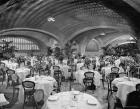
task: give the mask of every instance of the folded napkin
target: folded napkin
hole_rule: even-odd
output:
[[[1,94],[0,95],[0,106],[6,105],[10,103],[5,99],[5,97],[3,93]]]
[[[58,100],[58,96],[54,95],[50,96],[49,96],[48,100],[50,101],[54,101]]]
[[[93,105],[97,105],[96,101],[93,99],[88,99],[87,102],[88,104]]]

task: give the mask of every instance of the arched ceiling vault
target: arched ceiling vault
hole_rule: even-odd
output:
[[[123,37],[128,35],[134,38],[136,38],[133,34],[126,32],[128,31],[124,31],[120,32],[122,31],[117,31],[114,29],[103,29],[99,28],[101,29],[95,29],[87,31],[84,32],[77,35],[77,37],[75,37],[70,41],[77,41],[75,42],[81,46],[82,45],[87,46],[90,41],[94,39],[98,42],[98,45],[99,49],[100,49],[105,46],[106,46],[111,43],[112,40],[120,38],[121,39],[123,39]],[[101,35],[103,33],[106,35]],[[128,38],[130,37],[126,37],[124,38]]]
[[[132,34],[125,32],[117,32],[119,33],[115,32],[117,33],[111,33],[107,34],[104,36],[100,35],[98,38],[102,39],[104,47],[110,44],[115,40],[121,40],[122,38],[122,41],[125,37],[126,40],[129,39],[130,36],[134,38],[135,39],[137,38]],[[129,37],[128,38],[128,36],[129,36]],[[125,41],[125,40],[124,39],[124,41]]]
[[[82,39],[81,36],[84,37],[89,37],[91,33],[92,37],[91,38],[93,38],[103,33],[106,33],[104,34],[109,33],[116,32],[120,33],[118,32],[123,33],[121,32],[126,33],[127,33],[135,35],[133,31],[131,31],[131,29],[127,27],[120,27],[120,28],[113,26],[96,26],[98,27],[94,26],[95,27],[87,27],[76,32],[71,35],[72,36],[67,39],[68,40],[79,40],[80,41]],[[85,34],[85,36],[83,35],[81,34]],[[88,39],[90,40],[90,38]]]
[[[100,43],[95,39],[93,39],[89,41],[86,47],[86,50],[84,51],[91,52],[98,52],[100,48]]]
[[[38,44],[42,46],[40,47],[45,47],[43,48],[50,46],[51,45],[50,40],[51,39],[57,40],[58,42],[58,39],[55,39],[58,37],[54,38],[56,37],[50,33],[42,31],[36,29],[24,28],[11,28],[13,29],[9,29],[1,31],[0,32],[0,37],[7,36],[5,35],[10,36],[10,35],[21,36],[26,36],[24,37],[31,39],[36,40],[41,44]]]
[[[46,40],[51,37],[55,39],[61,43],[62,44],[66,43],[69,40],[74,40],[72,39],[80,40],[81,34],[85,33],[89,31],[98,31],[91,35],[94,36],[99,36],[100,32],[105,30],[108,34],[112,28],[113,32],[115,32],[119,33],[120,32],[127,32],[132,34],[137,31],[140,26],[139,22],[137,22],[140,17],[140,14],[135,9],[130,6],[132,5],[128,5],[129,3],[124,0],[24,0],[24,1],[20,3],[13,6],[7,7],[7,5],[6,4],[4,9],[3,7],[3,13],[1,10],[0,19],[0,34],[16,34],[16,32],[20,34],[34,38],[41,41],[47,45]],[[53,22],[54,21],[49,22],[47,18],[52,17],[56,20]],[[7,29],[13,29],[8,32]],[[28,28],[27,30],[25,29]]]
[[[44,46],[46,45],[41,42],[41,41],[34,38],[32,38],[29,36],[27,36],[19,34],[8,34],[6,35],[2,35],[0,38],[0,39],[3,38],[1,39],[8,37],[21,38],[34,42],[37,46],[38,44],[39,49],[41,50],[43,46]]]
[[[99,41],[101,43],[102,43],[101,45],[102,45],[104,44],[102,42],[104,42],[102,41],[108,37],[105,36],[109,36],[111,34],[117,33],[117,34],[121,32],[122,34],[122,31],[117,31],[116,29],[108,28],[93,28],[95,29],[90,29],[86,31],[81,32],[71,39],[71,41],[75,41],[74,40],[78,43],[82,43],[80,42],[85,39],[87,40],[87,42],[94,38],[95,39]],[[106,35],[103,36],[100,34],[104,33]],[[113,38],[114,38],[114,36],[110,36]],[[126,33],[128,33],[127,31]]]

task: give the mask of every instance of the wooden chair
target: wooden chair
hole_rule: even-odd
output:
[[[119,74],[117,73],[109,73],[111,74],[107,75],[107,78],[108,90],[107,98],[110,96],[108,95],[113,93],[111,92],[116,92],[117,90],[117,88],[116,87],[112,87],[112,82],[114,79],[119,77]]]
[[[62,74],[61,70],[57,70],[59,71],[54,71],[54,77],[57,82],[57,87],[56,91],[59,92],[60,92],[61,88],[62,80]]]
[[[56,71],[60,70],[60,67],[58,66],[53,66],[53,70]]]
[[[114,66],[114,67],[111,68],[111,73],[119,73],[119,68]]]
[[[104,84],[106,79],[105,78],[105,69],[102,69],[101,71],[102,79],[101,79],[104,90],[105,88]]]
[[[114,79],[119,77],[119,74],[117,73],[109,73],[111,74],[107,75],[107,79],[108,91],[107,95],[108,105],[108,109],[110,108],[109,97],[114,93],[112,92],[117,92],[117,90],[118,90],[116,86],[112,86],[112,82]]]
[[[85,91],[90,90],[94,91],[96,88],[96,86],[94,84],[94,72],[86,72],[84,73],[85,79],[84,77],[83,82],[85,86]]]
[[[8,76],[7,81],[7,87],[11,85],[10,82],[11,80],[12,82],[12,74],[15,74],[15,71],[11,69],[9,69],[5,72],[7,73],[7,78]]]
[[[31,81],[24,81],[22,82],[22,85],[24,89],[24,104],[23,104],[23,109],[24,109],[24,105],[26,104],[26,99],[28,99],[29,101],[34,100],[34,92],[35,92],[35,83]],[[34,103],[35,101],[33,101]],[[33,98],[33,99],[30,99]],[[28,98],[29,98],[29,99]]]
[[[94,72],[91,72],[89,71],[84,73],[85,78],[92,78],[93,80],[94,76]]]

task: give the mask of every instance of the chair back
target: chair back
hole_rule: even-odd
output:
[[[91,72],[89,71],[84,73],[85,78],[92,78],[93,80],[94,76],[94,72]]]
[[[61,81],[62,75],[62,74],[61,70],[57,70],[59,71],[54,71],[54,77],[56,80],[57,81]]]
[[[114,66],[114,67],[111,68],[111,73],[119,73],[119,68]]]
[[[35,86],[35,83],[31,81],[24,81],[23,80],[22,85],[24,89],[24,90],[29,89],[34,90]]]
[[[34,98],[37,103],[44,100],[44,91],[41,89],[37,89],[34,93]]]
[[[88,90],[95,90],[96,88],[96,86],[94,84],[94,79],[92,78],[85,78],[84,77],[83,82],[85,86],[85,91]]]
[[[56,71],[60,70],[60,67],[58,66],[53,66],[54,71]]]
[[[94,80],[91,78],[85,78],[84,77],[83,82],[85,86],[90,86],[94,84]]]
[[[8,75],[16,74],[15,73],[15,71],[11,69],[9,69],[6,71]]]

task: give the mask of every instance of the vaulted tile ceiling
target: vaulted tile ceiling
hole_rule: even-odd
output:
[[[10,5],[8,5],[8,1],[6,4],[1,5],[0,18],[0,30],[12,29],[15,28],[18,30],[18,28],[31,29],[49,33],[50,36],[54,36],[58,41],[66,43],[69,40],[71,40],[83,32],[88,31],[94,29],[108,29],[107,34],[112,28],[111,32],[123,32],[121,31],[136,33],[139,31],[140,24],[138,21],[139,17],[140,19],[139,8],[135,5],[132,6],[130,3],[132,2],[126,2],[126,0],[22,0],[16,0],[22,2],[16,2]],[[51,17],[55,21],[49,21],[47,20]],[[15,33],[10,33],[13,34]],[[30,35],[32,34],[27,34]]]

